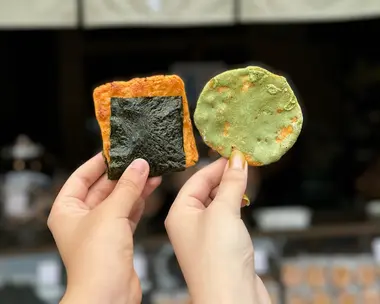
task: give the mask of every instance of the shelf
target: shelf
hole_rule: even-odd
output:
[[[356,223],[337,224],[327,225],[319,225],[311,227],[305,230],[293,230],[271,231],[264,232],[262,231],[254,230],[250,233],[252,237],[283,237],[295,239],[322,238],[349,237],[373,236],[380,235],[380,221],[376,222]]]
[[[12,247],[5,249],[0,250],[0,257],[2,258],[9,257],[13,256],[12,257],[28,255],[40,254],[51,253],[55,253],[57,252],[57,248],[55,244],[49,244],[51,245],[37,246],[39,247],[21,248],[16,248]]]
[[[380,235],[380,221],[376,222],[355,223],[330,225],[319,225],[303,230],[293,230],[271,231],[264,232],[257,230],[252,230],[250,233],[253,238],[267,237],[274,238],[284,237],[288,239],[314,239],[344,237],[370,237]],[[48,245],[39,247],[24,249],[11,248],[3,250],[0,250],[0,256],[20,255],[24,255],[40,253],[53,252],[57,250],[55,244]],[[149,237],[137,242],[139,244],[147,248],[154,248],[170,241],[166,235],[160,235],[158,236]]]
[[[270,231],[251,230],[250,234],[252,238],[265,237],[274,238],[284,237],[288,239],[312,239],[325,238],[348,237],[368,237],[380,235],[380,221],[376,222],[352,223],[343,224],[317,225],[304,230],[292,230]],[[141,242],[142,245],[150,248],[158,246],[163,243],[169,241],[166,236],[157,236],[149,238]]]

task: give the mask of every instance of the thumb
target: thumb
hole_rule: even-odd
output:
[[[247,163],[244,156],[241,152],[237,150],[233,150],[219,186],[219,189],[212,204],[217,203],[221,207],[223,206],[231,208],[232,211],[240,215],[241,204],[244,196],[247,185],[248,167]]]
[[[119,217],[129,217],[131,212],[133,209],[135,204],[141,196],[148,178],[149,170],[149,164],[143,159],[136,159],[130,164],[121,177],[115,187],[112,193],[111,193],[103,204],[104,208],[110,213],[114,216]]]

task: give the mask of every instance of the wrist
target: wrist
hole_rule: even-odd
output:
[[[80,292],[72,293],[66,292],[59,304],[66,304],[85,303],[98,304],[105,303],[116,304],[119,302],[115,302],[113,299],[109,298],[95,296],[91,293],[86,294],[82,292],[78,293]]]
[[[257,303],[256,299],[255,284],[254,278],[255,276],[252,272],[252,277],[247,278],[239,280],[240,279],[231,280],[229,277],[224,280],[219,279],[214,281],[203,284],[203,288],[200,288],[192,293],[191,296],[193,300],[193,304],[233,304],[237,303],[242,304],[250,304]]]
[[[75,304],[79,303],[104,304],[104,303],[111,304],[126,304],[124,303],[132,304],[136,304],[138,303],[133,301],[125,294],[111,294],[106,290],[101,290],[94,288],[93,290],[79,287],[75,288],[75,289],[71,288],[67,288],[65,293],[59,304]]]
[[[84,279],[71,276],[68,276],[68,281],[66,291],[60,303],[61,304],[75,304],[79,303],[104,304],[104,303],[111,304],[141,304],[142,294],[140,283],[137,277],[125,281],[109,279],[105,280],[103,276],[100,279],[94,276],[89,275]]]

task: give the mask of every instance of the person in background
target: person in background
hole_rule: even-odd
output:
[[[144,209],[144,201],[160,184],[161,178],[148,178],[149,166],[145,160],[137,159],[127,168],[118,182],[109,181],[104,173],[106,168],[102,156],[98,154],[75,171],[62,188],[53,205],[47,224],[53,235],[67,271],[68,283],[61,304],[80,303],[116,303],[141,303],[142,295],[139,280],[133,267],[133,236]],[[221,304],[226,303],[270,303],[268,294],[260,279],[254,272],[254,253],[251,239],[240,215],[242,199],[246,189],[248,167],[243,155],[238,151],[234,151],[229,161],[221,158],[195,173],[180,190],[165,220],[165,226],[187,284],[193,303]]]

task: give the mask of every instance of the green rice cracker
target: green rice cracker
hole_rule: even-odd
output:
[[[278,161],[295,143],[302,129],[303,117],[301,108],[293,91],[285,77],[276,75],[260,67],[250,66],[248,67],[226,71],[212,78],[205,86],[199,97],[194,115],[194,122],[205,143],[224,157],[229,157],[233,149],[237,149],[244,154],[249,165],[254,166],[262,166]]]

